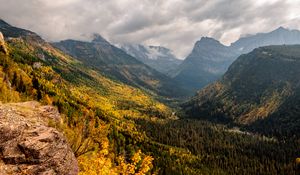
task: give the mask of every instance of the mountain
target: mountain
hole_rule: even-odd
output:
[[[192,51],[179,67],[178,67],[176,71],[173,75],[175,80],[177,80],[181,84],[186,86],[194,92],[219,78],[224,73],[235,58],[237,53],[229,47],[223,45],[218,41],[212,38],[204,37],[196,43]]]
[[[188,116],[196,118],[204,118],[209,120],[227,122],[253,127],[255,126],[257,131],[262,130],[269,133],[276,134],[281,133],[281,135],[298,135],[300,124],[300,68],[300,45],[294,45],[288,46],[285,45],[281,46],[267,46],[256,49],[248,54],[240,56],[230,67],[221,80],[214,83],[199,91],[195,97],[190,101],[183,105],[184,110]]]
[[[44,42],[42,38],[35,33],[28,30],[23,29],[12,26],[6,22],[4,21],[0,18],[0,25],[1,31],[6,37],[10,37],[15,38],[21,37],[26,38],[29,42],[29,40],[33,40],[37,42]]]
[[[281,27],[280,27],[275,30],[268,33],[259,33],[255,35],[240,38],[240,39],[233,43],[232,43],[230,47],[234,49],[239,51],[241,54],[250,52],[251,51],[256,48],[263,46],[274,45],[282,45],[284,44],[289,45],[296,44],[300,44],[300,31],[298,30],[292,30]]]
[[[123,50],[128,54],[134,57],[151,67],[162,73],[167,74],[176,67],[183,61],[181,60],[180,60],[174,55],[170,49],[160,46],[146,46],[138,44],[121,44],[119,47]]]
[[[215,40],[211,38],[204,37],[199,41],[197,41],[192,51],[183,62],[172,74],[172,77],[179,82],[186,85],[190,89],[194,92],[198,89],[202,88],[214,81],[220,78],[226,72],[228,68],[231,64],[237,57],[241,55],[249,52],[256,48],[263,46],[273,45],[294,44],[300,44],[300,31],[296,30],[291,30],[280,27],[275,30],[268,33],[261,33],[254,35],[243,37],[238,40],[230,45],[231,46],[226,46]]]
[[[138,87],[145,90],[150,90],[160,95],[171,97],[176,97],[183,96],[183,90],[178,86],[175,83],[172,79],[146,65],[140,61],[124,52],[124,51],[114,46],[108,42],[99,35],[95,35],[94,39],[90,42],[79,41],[73,40],[66,40],[55,43],[53,43],[55,47],[72,56],[79,60],[86,65],[92,67],[99,72],[103,73],[107,76],[132,86]]]

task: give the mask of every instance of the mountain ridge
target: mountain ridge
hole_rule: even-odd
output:
[[[227,70],[231,64],[237,57],[241,55],[249,52],[256,48],[263,46],[272,45],[295,44],[300,44],[300,30],[292,30],[280,27],[268,33],[259,33],[254,35],[242,37],[233,43],[229,46],[224,45],[218,41],[212,38],[207,37],[203,37],[198,41],[196,42],[192,51],[181,64],[177,68],[176,70],[172,72],[172,77],[179,82],[187,85],[194,93],[197,90],[202,88],[216,80],[218,80]]]
[[[91,42],[72,40],[66,40],[55,43],[53,43],[54,46],[76,58],[88,66],[94,67],[98,71],[106,75],[124,83],[147,90],[148,89],[160,95],[165,95],[171,97],[178,97],[183,96],[183,92],[184,90],[177,86],[175,86],[175,82],[164,74],[160,73],[152,68],[133,57],[127,54],[122,50],[114,46],[101,37],[97,39],[97,35],[95,40],[94,38]]]
[[[203,37],[198,41],[196,42],[192,51],[183,62],[177,67],[176,71],[173,72],[172,77],[178,82],[187,86],[193,93],[197,90],[218,79],[226,70],[232,62],[235,57],[236,52],[231,50],[229,46],[225,46],[218,41],[212,38],[207,37]]]

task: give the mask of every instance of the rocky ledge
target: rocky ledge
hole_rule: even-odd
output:
[[[0,174],[15,174],[60,175],[73,175],[78,174],[78,167],[76,159],[64,136],[60,132],[53,128],[47,126],[49,122],[60,122],[60,115],[54,106],[42,106],[37,102],[25,102],[23,103],[0,104]]]

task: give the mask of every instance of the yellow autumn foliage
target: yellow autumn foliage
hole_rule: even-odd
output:
[[[101,151],[95,151],[86,155],[84,155],[78,158],[79,168],[80,166],[80,171],[79,175],[120,175],[118,174],[127,175],[143,175],[150,174],[152,166],[153,157],[145,155],[139,150],[131,157],[130,162],[126,162],[125,157],[123,156],[117,156],[118,165],[116,167],[114,164],[108,149],[109,149],[109,144],[108,140],[104,140],[101,145]]]

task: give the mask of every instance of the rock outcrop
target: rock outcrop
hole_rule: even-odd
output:
[[[47,126],[50,121],[55,122],[60,122],[60,116],[56,108],[49,106],[42,106],[37,102],[27,102],[23,103],[0,104],[0,174],[34,174],[43,175],[73,175],[78,174],[78,167],[76,159],[64,136],[54,128]]]
[[[7,50],[6,46],[5,45],[5,41],[2,33],[0,31],[0,52],[2,52],[6,54],[8,53]]]

